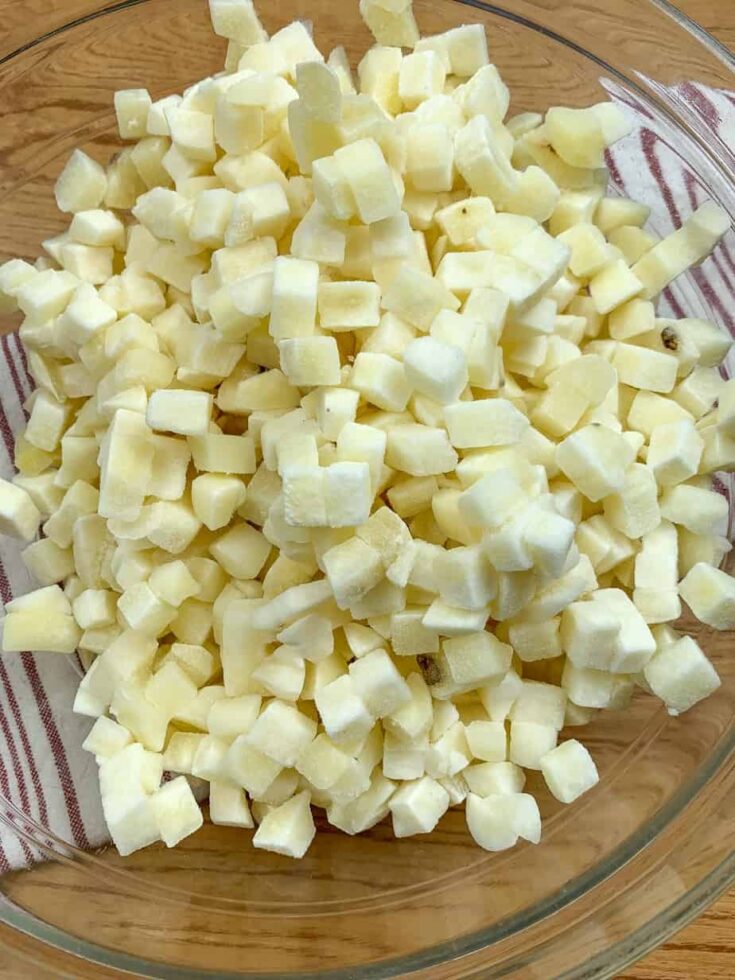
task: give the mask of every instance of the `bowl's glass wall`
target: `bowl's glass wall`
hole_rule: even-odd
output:
[[[465,831],[462,812],[451,812],[430,837],[395,841],[388,826],[354,840],[324,826],[307,858],[298,864],[250,848],[242,832],[209,826],[174,852],[153,848],[123,861],[109,850],[91,857],[50,839],[54,861],[0,879],[0,917],[22,932],[5,929],[0,938],[42,963],[46,955],[34,936],[61,948],[68,975],[85,976],[85,968],[73,953],[149,975],[275,973],[387,976],[422,968],[431,976],[495,975],[548,978],[586,965],[584,976],[609,975],[686,919],[731,878],[735,672],[731,635],[696,630],[724,679],[721,692],[677,721],[643,693],[626,712],[604,714],[582,735],[600,766],[602,785],[572,808],[560,808],[535,781],[545,819],[543,844],[493,856],[476,849]],[[64,227],[53,203],[52,184],[71,148],[81,145],[102,161],[116,149],[112,94],[118,88],[147,86],[157,98],[221,68],[225,45],[210,34],[205,0],[141,0],[86,19],[6,57],[32,40],[34,0],[27,0],[28,20],[11,25],[0,51],[0,258],[37,255],[41,241]],[[415,0],[417,16],[425,34],[472,20],[486,23],[494,60],[513,90],[512,112],[542,109],[551,104],[584,105],[616,93],[654,114],[649,118],[688,164],[700,196],[713,196],[735,214],[729,150],[708,137],[699,117],[670,87],[686,80],[732,88],[735,76],[725,54],[673,19],[658,3],[639,0],[504,0],[496,7],[456,0]],[[261,0],[265,25],[272,30],[297,17],[313,19],[320,46],[346,45],[354,63],[371,40],[358,17],[356,0]],[[688,313],[708,316],[729,328],[728,317],[691,277],[676,295]],[[58,0],[46,9],[49,30],[103,9],[95,0]],[[38,845],[44,835],[12,800],[0,800],[0,813]],[[672,214],[658,206],[651,224],[660,233],[672,228]]]

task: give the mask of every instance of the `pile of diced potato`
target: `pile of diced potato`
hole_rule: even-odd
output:
[[[465,804],[469,833],[488,851],[541,839],[540,809],[524,788],[524,770],[540,770],[556,799],[569,804],[599,780],[584,745],[558,733],[626,704],[638,686],[681,714],[717,688],[720,679],[695,640],[672,630],[683,600],[701,621],[718,630],[735,626],[735,582],[718,568],[727,550],[728,501],[713,486],[712,473],[735,468],[735,386],[717,372],[731,340],[709,321],[659,319],[653,300],[675,277],[706,257],[730,226],[724,212],[708,202],[663,241],[644,229],[648,208],[606,193],[605,150],[631,128],[614,104],[508,116],[509,92],[489,58],[484,30],[477,24],[421,39],[408,0],[361,0],[362,15],[378,42],[360,61],[356,83],[341,48],[324,59],[303,22],[266,36],[250,0],[209,0],[215,32],[230,40],[225,71],[154,103],[145,89],[119,92],[114,102],[124,148],[106,168],[76,150],[55,186],[58,205],[72,220],[34,265],[15,259],[0,268],[0,307],[24,314],[20,332],[37,386],[16,451],[17,476],[0,487],[0,526],[28,543],[23,557],[43,588],[7,604],[2,649],[80,652],[87,668],[73,710],[96,720],[84,745],[98,759],[103,806],[112,838],[123,855],[160,840],[172,847],[203,823],[192,787],[206,780],[213,823],[256,829],[254,846],[301,858],[315,835],[311,806],[323,808],[331,825],[356,835],[390,815],[397,838],[432,831],[449,807]]]

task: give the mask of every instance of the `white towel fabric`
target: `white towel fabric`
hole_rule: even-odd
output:
[[[45,653],[32,654],[0,656],[0,873],[30,865],[46,856],[29,838],[29,825],[36,841],[47,831],[65,843],[84,849],[96,848],[107,840],[100,802],[95,760],[80,748],[92,721],[73,715],[71,709],[81,670],[76,658]],[[611,98],[622,104],[637,122],[637,130],[610,153],[611,190],[649,204],[653,211],[651,228],[661,236],[678,227],[696,206],[715,193],[735,213],[735,195],[731,189],[707,185],[712,167],[704,157],[689,158],[690,147],[678,142],[676,131],[646,103],[615,82],[602,80]],[[735,263],[731,233],[712,256],[688,278],[665,291],[661,308],[665,315],[710,317],[735,334]],[[17,335],[0,340],[0,475],[8,479],[13,473],[13,443],[25,424],[23,404],[33,386]],[[735,94],[685,83],[671,89],[659,88],[659,95],[677,108],[723,154],[735,154]],[[35,587],[21,560],[19,543],[5,539],[0,541],[0,597],[4,602]]]

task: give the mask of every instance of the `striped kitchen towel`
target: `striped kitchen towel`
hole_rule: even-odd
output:
[[[81,669],[77,659],[55,654],[28,654],[0,656],[0,874],[26,866],[51,854],[39,844],[92,849],[107,841],[99,798],[95,760],[80,748],[92,721],[72,715],[71,709]],[[719,184],[711,159],[685,145],[670,122],[653,104],[613,81],[602,80],[611,98],[621,103],[636,123],[636,130],[608,155],[612,192],[629,195],[652,206],[651,229],[661,236],[676,228],[704,200],[715,195],[735,215],[735,189]],[[666,290],[661,306],[663,314],[678,317],[686,315],[710,318],[735,334],[735,266],[732,232],[712,257],[685,279]],[[686,83],[671,89],[660,88],[658,95],[688,120],[693,129],[705,132],[710,146],[735,169],[735,95]],[[25,423],[24,403],[33,386],[18,336],[3,337],[0,363],[0,475],[8,479],[13,473],[13,444]],[[34,588],[21,560],[19,543],[5,539],[0,540],[0,596],[5,602]]]

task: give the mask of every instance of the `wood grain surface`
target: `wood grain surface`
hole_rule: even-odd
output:
[[[696,921],[674,936],[671,940],[620,975],[621,980],[691,980],[694,976],[706,980],[735,980],[735,891],[719,900]],[[43,23],[46,32],[75,18],[83,8],[82,0],[0,0],[0,58],[26,44],[39,34],[38,24]],[[735,0],[674,0],[676,5],[699,23],[731,50],[735,50]],[[7,949],[0,949],[0,980],[50,980],[70,974],[43,970]],[[97,972],[85,971],[85,977],[100,978],[121,975],[103,971]]]

